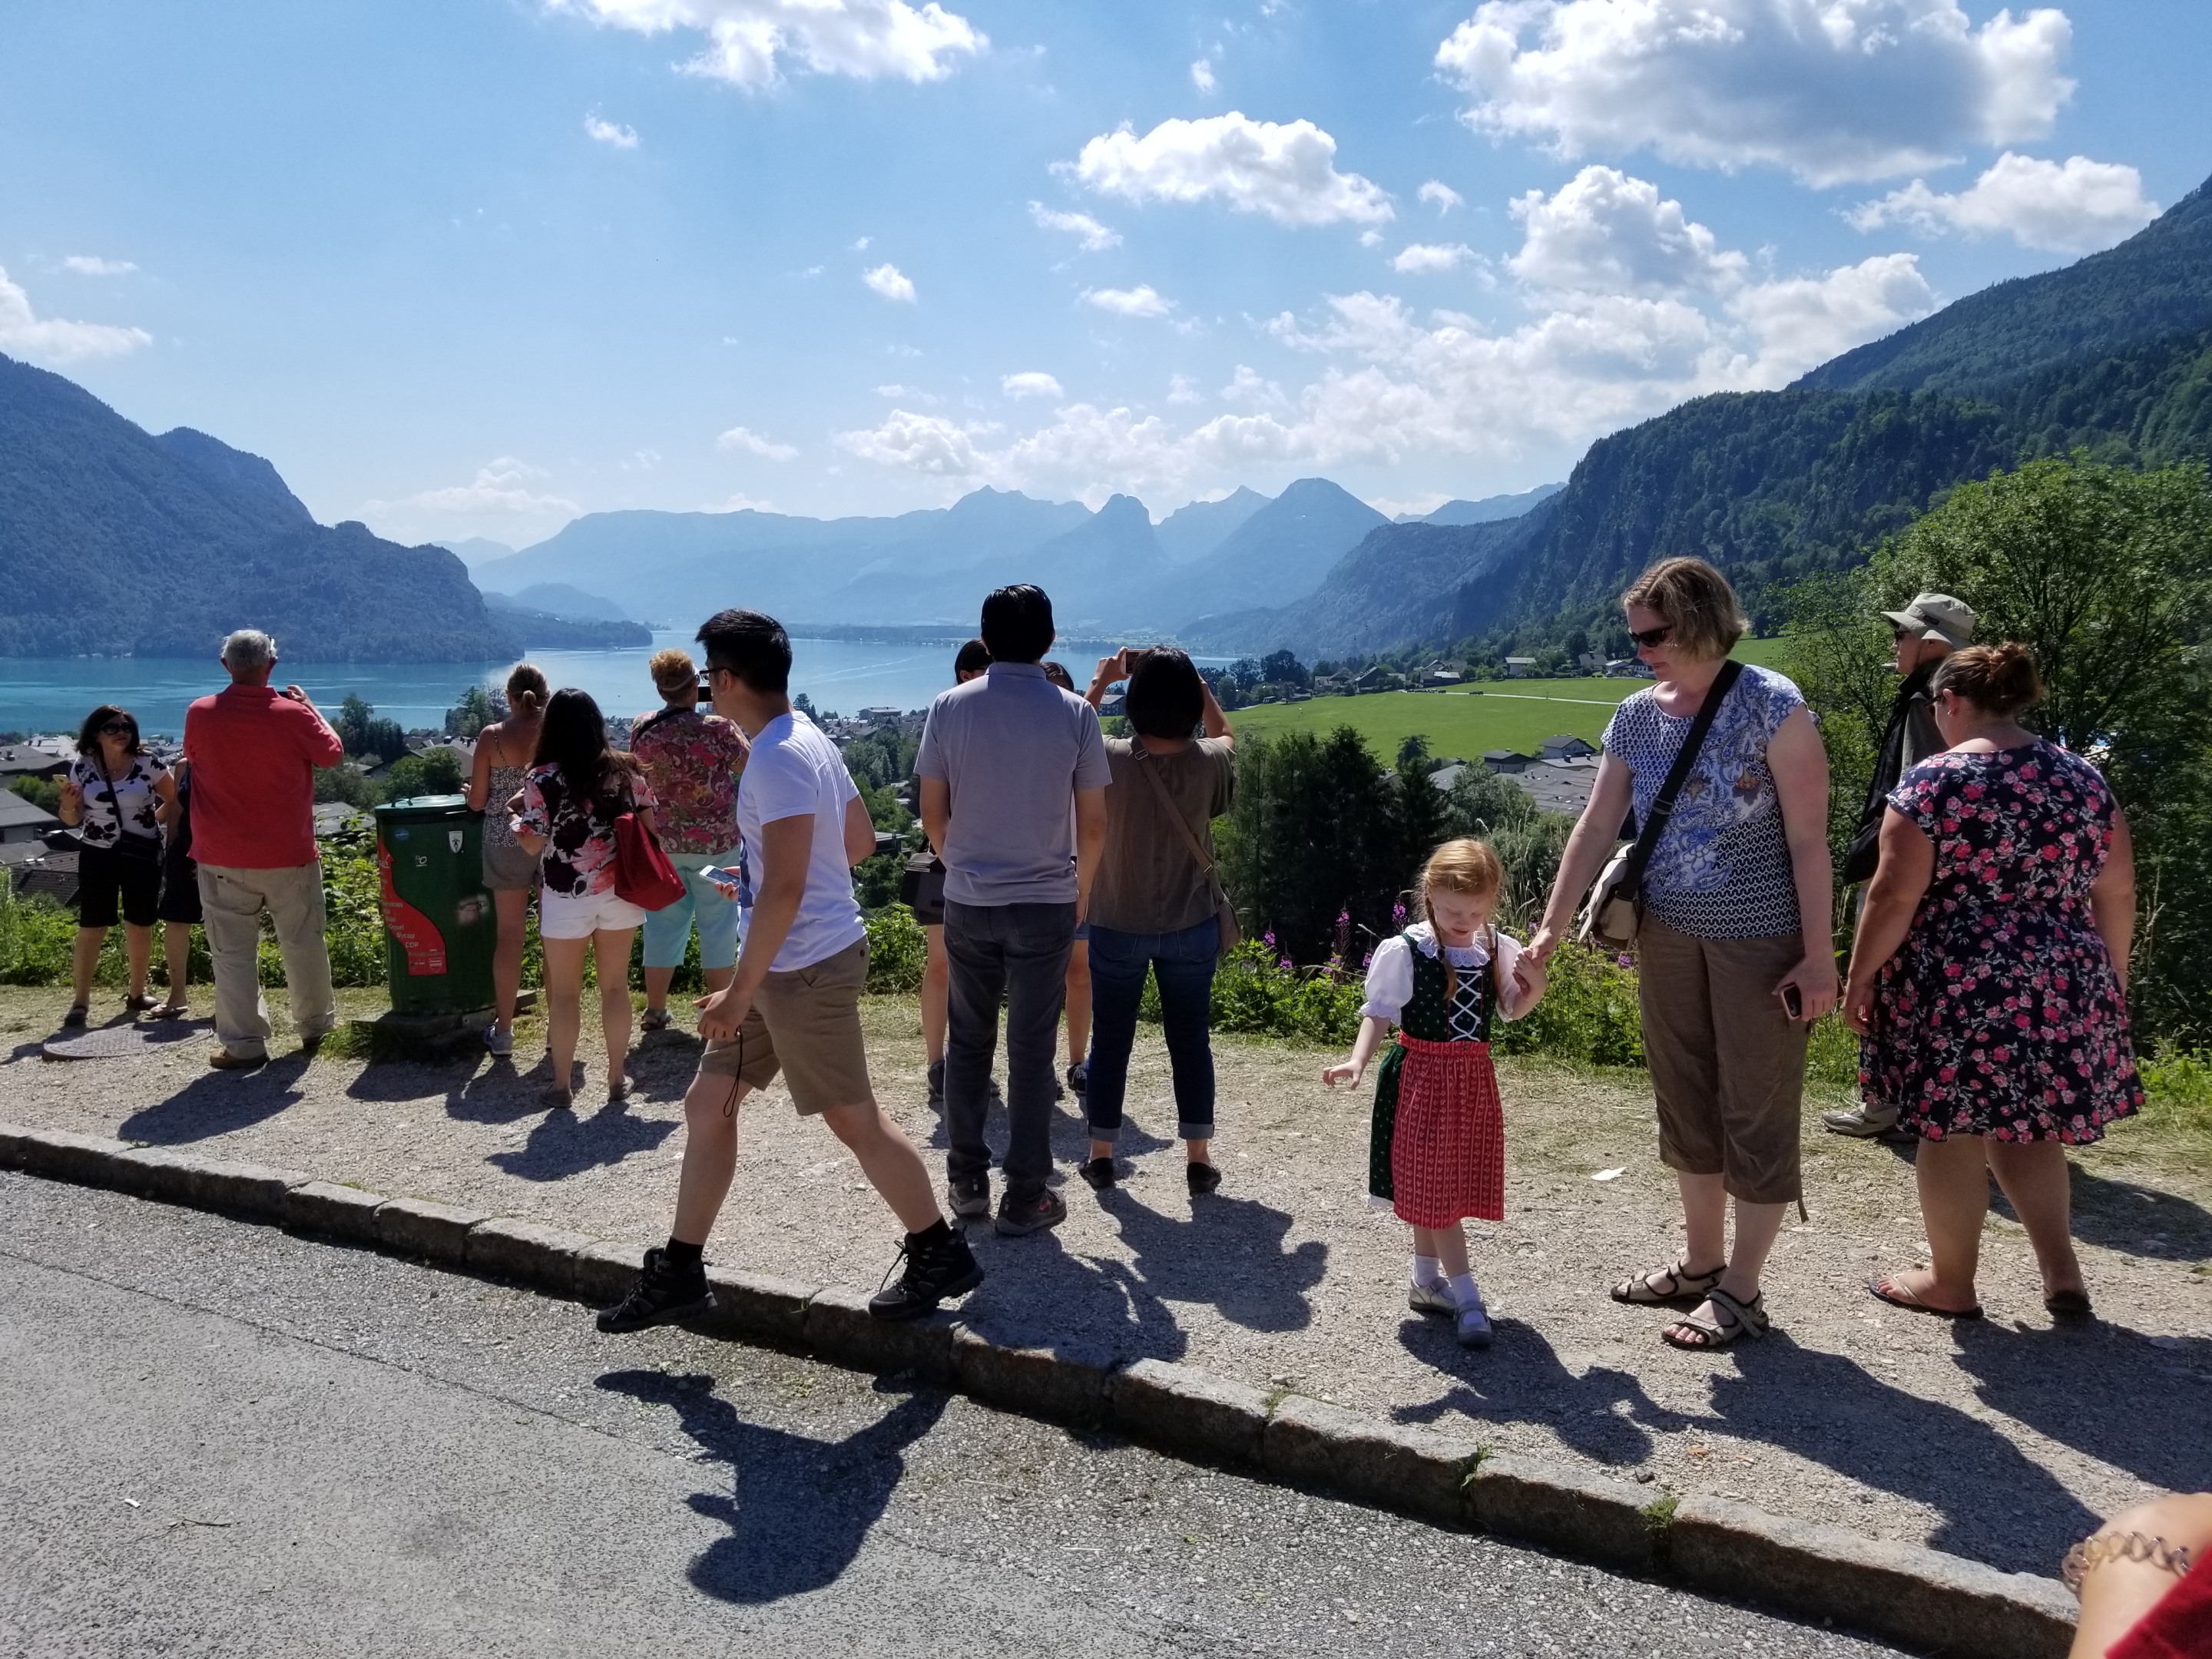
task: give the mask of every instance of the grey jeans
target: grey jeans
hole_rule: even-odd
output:
[[[1006,1093],[1011,1134],[1004,1167],[1007,1194],[1030,1196],[1044,1186],[1052,1167],[1049,1137],[1058,1030],[1076,919],[1073,902],[981,907],[946,901],[944,937],[950,972],[945,1091],[949,1147],[947,1173],[955,1180],[988,1174],[990,1157],[984,1139],[989,1071],[997,1044],[998,1012],[1003,997],[1007,1009],[1008,1079]]]

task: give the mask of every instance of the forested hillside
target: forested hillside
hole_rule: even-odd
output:
[[[1243,651],[1285,645],[1332,653],[1468,641],[1486,654],[1557,642],[1575,629],[1613,629],[1615,598],[1628,579],[1652,558],[1678,552],[1708,556],[1730,573],[1756,617],[1771,590],[1813,572],[1854,565],[1964,481],[2042,456],[2085,448],[2102,460],[2144,465],[2212,455],[2212,185],[2206,185],[2128,241],[2063,270],[2000,285],[1961,301],[1914,327],[1840,357],[1782,392],[1707,396],[1593,444],[1562,493],[1522,521],[1525,533],[1471,555],[1456,574],[1413,525],[1377,532],[1338,566],[1314,601],[1225,620],[1215,636]]]
[[[226,631],[246,625],[270,630],[293,660],[479,660],[513,652],[513,636],[492,621],[459,558],[441,547],[399,547],[354,524],[318,525],[267,461],[185,428],[155,438],[67,380],[0,356],[0,655],[112,653],[208,656]]]

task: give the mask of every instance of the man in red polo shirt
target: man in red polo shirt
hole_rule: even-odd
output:
[[[192,702],[186,714],[184,752],[191,763],[194,851],[216,990],[216,1030],[221,1046],[209,1055],[216,1069],[249,1069],[265,1063],[270,1030],[258,980],[259,914],[266,908],[279,942],[295,1026],[309,1052],[336,1023],[320,861],[313,829],[313,769],[342,761],[343,743],[297,684],[276,692],[268,684],[276,659],[275,641],[259,630],[242,629],[228,635],[220,656],[233,681],[228,690]]]

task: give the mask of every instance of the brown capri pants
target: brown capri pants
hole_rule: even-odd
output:
[[[735,1039],[709,1041],[699,1060],[699,1076],[738,1079],[754,1091],[763,1088],[782,1072],[799,1115],[816,1115],[837,1107],[876,1104],[868,1071],[858,1001],[867,977],[868,946],[865,939],[805,969],[768,974]]]
[[[1745,1203],[1785,1203],[1802,1198],[1800,1158],[1801,1109],[1809,1027],[1790,1018],[1775,988],[1804,956],[1801,933],[1716,940],[1683,934],[1646,915],[1639,928],[1637,951],[1644,1048],[1656,1093],[1661,1158],[1682,1174],[1723,1176],[1725,1192]]]

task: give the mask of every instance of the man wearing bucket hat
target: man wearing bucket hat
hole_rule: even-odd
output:
[[[1972,644],[1976,618],[1972,608],[1953,595],[1923,592],[1902,610],[1881,613],[1895,632],[1895,669],[1901,678],[1856,833],[1841,869],[1845,885],[1866,882],[1874,875],[1879,856],[1879,836],[1888,796],[1905,771],[1947,747],[1936,726],[1929,686],[1936,668],[1953,650]],[[1862,1138],[1882,1135],[1895,1130],[1896,1109],[1864,1105],[1822,1114],[1823,1125],[1832,1133]]]

